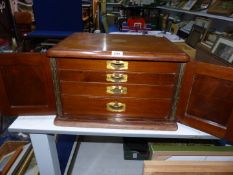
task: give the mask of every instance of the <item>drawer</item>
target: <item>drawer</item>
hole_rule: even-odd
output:
[[[165,85],[161,86],[161,85],[156,86],[152,85],[151,86],[147,85],[131,85],[129,84],[119,85],[104,83],[90,83],[72,82],[62,81],[60,85],[62,94],[75,95],[96,96],[113,96],[128,97],[149,98],[172,98],[172,97],[174,90],[174,85]]]
[[[127,118],[150,119],[162,120],[167,119],[170,111],[171,103],[171,99],[148,99],[126,98],[106,98],[90,97],[76,96],[62,95],[63,111],[63,115],[67,116],[71,115],[73,118],[78,117],[85,117],[86,116],[93,117],[94,120],[96,117],[106,119],[110,119],[114,117],[117,117],[121,119]]]
[[[124,61],[108,60],[100,60],[82,59],[58,58],[57,61],[58,69],[67,70],[75,70],[84,71],[88,70],[97,71],[106,71],[106,70],[134,72],[139,72],[158,73],[177,73],[179,68],[179,64],[178,63],[158,62],[150,62],[130,61]]]
[[[84,71],[64,70],[60,70],[59,73],[59,77],[61,81],[68,81],[87,82],[91,82],[112,83],[121,83],[136,84],[140,84],[161,85],[174,85],[176,82],[176,75],[178,74],[173,73],[167,74],[163,74],[143,73],[124,73],[117,71],[119,72],[104,72]]]

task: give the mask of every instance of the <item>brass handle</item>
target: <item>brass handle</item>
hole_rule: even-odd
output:
[[[106,63],[107,65],[107,69],[114,70],[127,70],[128,68],[128,62],[124,61],[114,60],[110,61],[107,61]]]
[[[117,83],[123,82],[127,82],[128,76],[124,74],[112,73],[114,74],[106,74],[106,81],[111,82],[119,82]]]
[[[126,109],[126,105],[124,103],[116,102],[110,102],[106,104],[106,107],[107,111],[114,112],[124,112]]]
[[[117,95],[122,94],[127,94],[127,87],[117,86],[107,86],[106,89],[106,93],[109,94],[119,94]]]

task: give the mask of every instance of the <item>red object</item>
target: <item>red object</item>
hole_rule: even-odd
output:
[[[0,37],[0,46],[4,45],[8,43],[8,40],[4,39],[1,39]]]
[[[128,26],[131,28],[143,29],[145,25],[145,20],[142,18],[129,18],[127,22],[128,22]]]

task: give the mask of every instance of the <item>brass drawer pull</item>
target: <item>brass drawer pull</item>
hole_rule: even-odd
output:
[[[122,94],[127,94],[127,87],[117,86],[107,86],[106,89],[106,93],[109,94],[119,94],[117,95]]]
[[[119,82],[117,83],[123,82],[127,82],[128,76],[125,74],[120,74],[114,73],[112,74],[106,74],[106,81],[111,82]]]
[[[128,62],[126,61],[112,60],[113,61],[109,61],[105,62],[107,63],[107,69],[114,70],[127,70],[128,68]]]
[[[126,109],[126,104],[118,102],[110,102],[106,104],[106,107],[107,111],[114,112],[124,112]]]

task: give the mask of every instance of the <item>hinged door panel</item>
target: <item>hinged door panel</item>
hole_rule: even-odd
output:
[[[34,114],[48,114],[55,113],[55,106],[52,83],[49,58],[46,57],[46,55],[38,53],[19,53],[15,54],[0,54],[0,90],[1,98],[2,102],[0,103],[1,107],[0,108],[2,113],[6,115]]]
[[[209,133],[218,137],[233,141],[233,135],[228,132],[233,130],[233,68],[216,65],[194,61],[192,61],[186,65],[182,86],[181,88],[179,102],[177,108],[177,117],[181,122],[190,126],[201,130]]]

